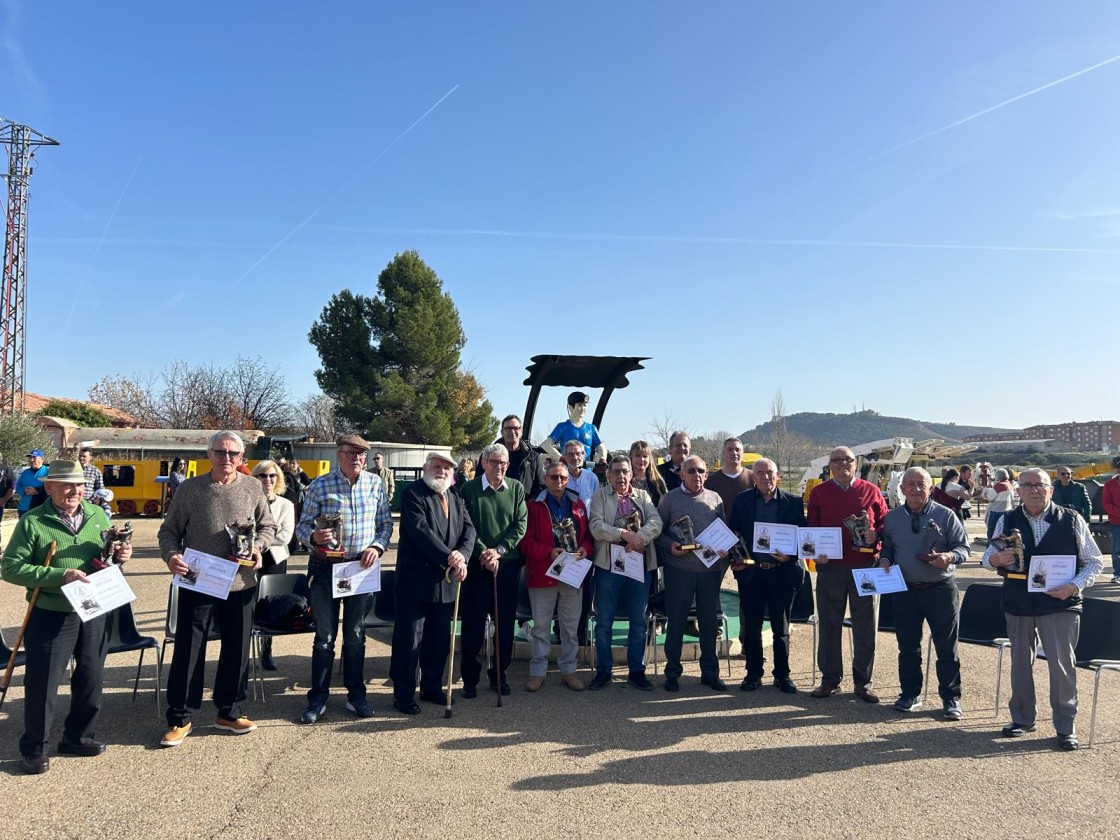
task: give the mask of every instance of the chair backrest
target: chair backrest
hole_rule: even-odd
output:
[[[997,638],[1006,638],[1008,634],[1005,614],[1001,604],[1002,584],[981,584],[977,583],[969,586],[965,591],[960,610],[959,637],[965,641],[988,642]]]
[[[1085,598],[1083,604],[1083,612],[1081,620],[1079,639],[1075,652],[1075,660],[1080,663],[1095,659],[1120,660],[1120,603],[1097,598]]]
[[[169,592],[167,614],[165,624],[165,638],[175,638],[178,616],[179,587],[169,584]],[[216,640],[220,638],[220,628],[218,615],[216,611],[212,611],[211,615],[210,630],[207,640]]]
[[[888,593],[881,596],[879,600],[878,625],[878,630],[882,632],[892,632],[895,630],[894,609],[894,593]]]
[[[532,607],[527,585],[527,568],[523,564],[519,572],[517,606],[515,612],[515,621],[526,621],[532,619]]]
[[[381,571],[381,590],[374,595],[374,614],[379,621],[391,624],[395,622],[395,594],[397,571],[394,569]]]
[[[0,630],[0,668],[5,668],[11,657],[12,651],[5,639],[2,630]],[[16,666],[22,666],[25,654],[21,651],[16,658]]]
[[[794,623],[807,623],[815,614],[815,607],[811,575],[805,574],[802,583],[795,596],[791,611],[790,621]]]
[[[257,599],[279,595],[298,594],[306,597],[306,577],[299,573],[266,574],[260,577],[257,588]]]

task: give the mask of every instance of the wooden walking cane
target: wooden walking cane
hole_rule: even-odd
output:
[[[455,595],[451,627],[450,650],[448,662],[447,688],[445,699],[446,703],[445,714],[445,719],[450,719],[452,715],[452,691],[456,629],[461,587],[461,581],[457,579],[455,583]],[[447,574],[451,573],[450,567]]]
[[[15,665],[16,658],[32,613],[40,593],[41,585],[34,589],[28,605],[24,620],[14,644],[0,688],[0,707],[2,707],[8,689]],[[56,541],[51,541],[46,559],[43,565],[44,568],[49,568],[56,550]]]
[[[498,610],[498,567],[494,569],[493,593],[494,603],[493,608],[494,630],[494,648],[495,670],[496,686],[498,698],[497,701],[497,707],[502,707],[502,691],[503,683],[502,674],[500,666],[500,647],[499,630],[500,626]]]

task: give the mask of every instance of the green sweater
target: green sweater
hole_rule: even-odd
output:
[[[85,518],[76,536],[64,522],[51,501],[47,501],[24,515],[18,522],[3,555],[0,571],[3,580],[26,587],[29,602],[36,587],[42,587],[36,605],[44,609],[59,612],[73,612],[72,607],[60,590],[66,570],[79,569],[90,574],[95,570],[89,561],[100,556],[102,545],[101,532],[111,527],[108,518],[101,506],[82,501],[81,506]],[[58,544],[49,568],[44,566],[52,540]]]
[[[520,559],[518,545],[526,533],[528,514],[524,488],[519,481],[506,479],[502,490],[483,489],[482,475],[465,483],[460,491],[477,532],[477,537],[471,559],[477,558],[484,549],[504,546],[506,551],[501,560],[505,562]]]

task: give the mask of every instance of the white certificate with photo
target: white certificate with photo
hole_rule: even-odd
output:
[[[74,581],[61,587],[61,591],[73,607],[83,623],[98,616],[103,615],[125,604],[136,600],[136,596],[126,581],[119,565],[112,565],[107,568],[88,575],[88,581]]]
[[[611,565],[610,570],[614,573],[620,574],[642,582],[645,580],[645,558],[642,553],[629,551],[622,545],[611,544]]]
[[[801,560],[814,560],[818,557],[823,555],[829,558],[843,558],[843,545],[840,527],[802,527],[798,530],[797,545],[797,554]]]
[[[238,563],[219,557],[188,548],[183,553],[183,560],[188,564],[188,571],[183,575],[173,575],[172,585],[191,590],[222,600],[226,600],[239,568]]]
[[[578,589],[585,579],[593,564],[591,560],[563,551],[551,564],[545,575]]]
[[[755,522],[751,547],[752,553],[759,553],[772,554],[777,551],[789,556],[796,556],[798,552],[798,527],[794,525],[759,522]]]
[[[906,591],[907,587],[899,566],[893,565],[884,571],[880,566],[852,570],[859,596],[867,596],[887,594],[897,592]]]
[[[1077,568],[1077,559],[1075,555],[1034,555],[1031,559],[1028,575],[1028,592],[1043,593],[1068,583],[1076,576]]]
[[[368,568],[363,569],[359,560],[345,563],[338,563],[331,566],[332,592],[332,598],[342,598],[362,594],[366,594],[379,592],[381,588],[380,571],[380,562],[376,562]]]
[[[737,535],[727,527],[723,520],[718,518],[696,536],[696,543],[714,552],[727,551],[737,543],[739,539]]]

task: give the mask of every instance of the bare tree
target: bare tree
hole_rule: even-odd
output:
[[[670,438],[676,431],[682,431],[689,435],[690,439],[694,436],[694,424],[686,424],[676,416],[666,411],[660,418],[656,417],[652,419],[650,427],[647,431],[648,441],[654,449],[663,453],[668,451]]]
[[[330,441],[345,433],[353,431],[349,423],[339,416],[335,400],[325,394],[310,394],[295,406],[294,429],[320,441]]]
[[[691,453],[697,455],[705,460],[710,470],[715,469],[715,465],[721,461],[724,441],[736,435],[725,430],[718,430],[691,438]]]

